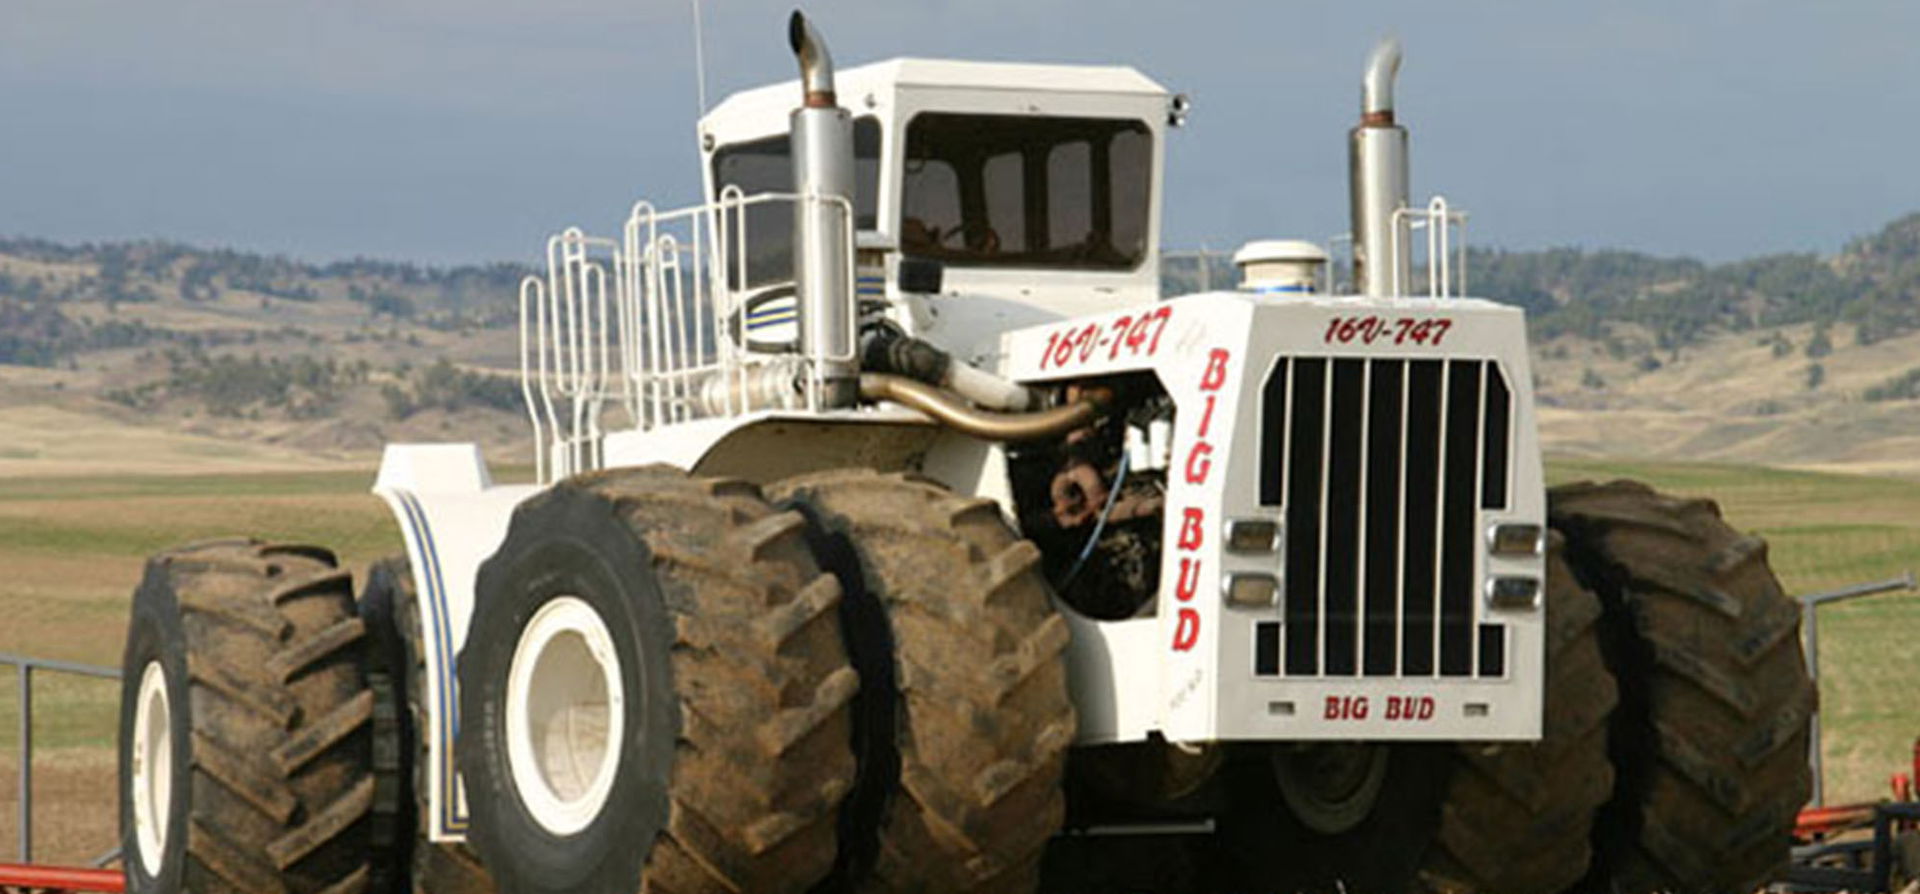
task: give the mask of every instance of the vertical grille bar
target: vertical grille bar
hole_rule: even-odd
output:
[[[1442,515],[1440,625],[1440,671],[1443,676],[1467,676],[1473,673],[1474,572],[1476,544],[1474,528],[1480,485],[1478,478],[1480,463],[1479,437],[1481,430],[1480,402],[1484,364],[1477,361],[1450,361],[1446,411],[1444,493]]]
[[[1399,627],[1398,618],[1401,494],[1401,447],[1404,436],[1403,419],[1405,360],[1377,360],[1373,361],[1369,381],[1366,516],[1366,584],[1365,588],[1366,618],[1364,673],[1370,676],[1392,675],[1395,671]]]
[[[1286,614],[1284,661],[1287,675],[1315,675],[1319,670],[1317,646],[1320,623],[1321,484],[1323,469],[1323,438],[1327,361],[1323,358],[1297,358],[1293,362],[1287,443],[1285,566]]]
[[[1358,606],[1359,541],[1361,506],[1358,500],[1362,459],[1362,408],[1365,360],[1350,358],[1334,359],[1330,398],[1327,491],[1323,499],[1325,507],[1324,598],[1324,673],[1331,675],[1353,675],[1357,668],[1356,641],[1359,629]]]
[[[1503,373],[1496,364],[1488,363],[1486,373],[1486,405],[1483,437],[1485,468],[1482,486],[1482,508],[1499,509],[1508,507],[1510,433],[1509,429],[1510,393]]]
[[[1443,362],[1438,360],[1414,360],[1409,363],[1405,449],[1404,528],[1402,534],[1402,652],[1401,675],[1428,676],[1434,671],[1435,590],[1441,433],[1440,407]]]
[[[1285,358],[1279,358],[1263,387],[1261,426],[1261,461],[1259,479],[1260,501],[1263,506],[1277,506],[1283,503],[1285,474],[1287,466],[1286,436],[1288,417],[1288,371],[1291,361]]]

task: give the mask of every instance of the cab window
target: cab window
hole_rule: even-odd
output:
[[[1137,120],[921,113],[907,126],[900,240],[902,252],[962,266],[1006,266],[1122,270],[1136,267],[1146,254],[1152,163],[1151,129]]]

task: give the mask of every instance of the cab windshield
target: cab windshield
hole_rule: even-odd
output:
[[[746,196],[762,193],[789,193],[794,190],[793,162],[787,133],[722,148],[713,155],[714,201],[727,186],[739,186]],[[744,241],[748,247],[747,272],[749,288],[793,279],[793,207],[786,202],[752,204],[746,210]],[[875,229],[881,137],[879,124],[873,117],[860,117],[854,121],[855,186],[854,205],[856,229]],[[728,258],[727,271],[730,287],[742,286],[733,280],[737,275],[737,258]]]
[[[1151,130],[1138,120],[923,113],[913,118],[906,131],[900,247],[903,253],[961,266],[1059,267],[1098,270],[1122,270],[1136,268],[1146,255],[1152,161]]]

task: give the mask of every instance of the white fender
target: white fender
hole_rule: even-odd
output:
[[[456,662],[473,608],[476,570],[502,543],[514,508],[541,488],[531,485],[493,485],[476,444],[398,444],[387,446],[373,491],[387,503],[402,533],[417,594],[424,649],[429,728],[420,732],[427,740],[430,821],[428,834],[433,841],[461,841],[467,826],[467,811],[454,760],[453,743],[458,731],[459,711],[456,684]]]

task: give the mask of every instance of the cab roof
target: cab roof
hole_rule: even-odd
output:
[[[1112,95],[1138,97],[1167,97],[1167,89],[1130,66],[1115,66],[988,62],[911,58],[899,58],[837,70],[834,81],[840,104],[857,112],[868,95],[916,88]],[[735,93],[720,102],[702,120],[703,128],[710,122],[741,117],[757,118],[776,111],[782,115],[799,104],[801,93],[797,79]]]

